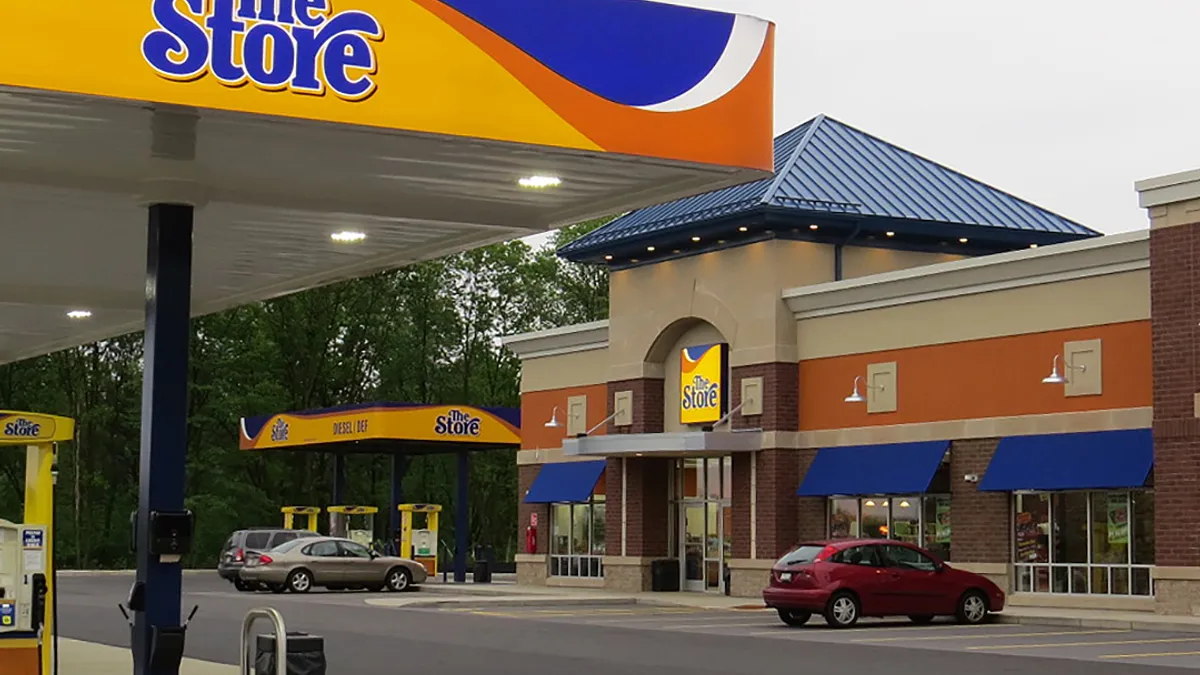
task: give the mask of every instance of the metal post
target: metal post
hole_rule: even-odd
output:
[[[403,482],[407,466],[407,457],[395,453],[392,457],[391,496],[391,506],[389,519],[391,536],[395,538],[398,544],[401,526],[401,518],[398,508],[400,504],[404,503]]]
[[[456,540],[454,556],[454,577],[456,582],[461,583],[466,582],[467,554],[467,549],[469,545],[469,484],[470,460],[468,451],[458,451],[457,472],[457,491],[455,528]]]
[[[164,563],[150,555],[148,526],[150,511],[178,511],[184,506],[187,441],[187,403],[193,216],[193,206],[178,204],[152,204],[149,211],[144,362],[137,546],[137,580],[145,584],[145,610],[134,614],[133,649],[135,675],[178,675],[150,670],[151,633],[154,626],[175,627],[180,625],[181,586],[181,565]]]
[[[345,489],[345,457],[343,453],[339,452],[334,455],[334,474],[332,503],[335,505],[344,505]]]
[[[244,617],[241,634],[240,646],[239,673],[243,675],[251,675],[251,668],[249,654],[250,629],[257,618],[267,618],[272,622],[275,633],[276,659],[275,668],[275,675],[287,675],[287,640],[285,623],[281,614],[273,608],[257,608],[249,611]],[[257,675],[271,675],[266,672]]]

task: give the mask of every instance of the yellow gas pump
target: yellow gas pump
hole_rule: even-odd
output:
[[[320,507],[296,506],[286,506],[281,508],[281,512],[284,518],[284,528],[289,530],[294,529],[303,529],[314,532],[318,531],[318,517],[321,511]],[[297,516],[304,516],[307,520],[306,526],[303,528],[296,527]]]
[[[438,551],[438,519],[442,506],[431,504],[402,504],[397,507],[401,514],[401,530],[400,557],[410,559],[423,564],[431,576],[437,575]],[[416,514],[421,514],[424,518],[423,528],[418,529],[413,528]]]
[[[0,452],[24,448],[26,459],[25,487],[23,523],[0,521],[0,629],[0,660],[5,675],[30,675],[54,673],[54,653],[47,638],[56,634],[54,606],[53,520],[53,490],[56,472],[56,443],[73,440],[74,420],[64,417],[22,412],[0,411]]]
[[[370,548],[374,542],[374,515],[379,511],[378,507],[370,506],[358,506],[336,505],[326,508],[330,515],[330,536],[348,538]]]

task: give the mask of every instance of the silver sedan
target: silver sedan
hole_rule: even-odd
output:
[[[240,571],[241,579],[251,584],[259,584],[277,593],[288,591],[304,594],[316,585],[333,590],[354,589],[405,591],[427,579],[428,573],[423,565],[413,560],[383,556],[356,542],[347,539],[328,537],[299,539],[282,545],[248,561]]]

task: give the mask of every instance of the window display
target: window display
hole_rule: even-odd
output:
[[[894,539],[922,546],[944,560],[950,560],[951,548],[951,504],[949,495],[898,495],[856,498],[838,497],[830,498],[828,530],[830,538],[869,538]]]
[[[1126,595],[1148,596],[1153,594],[1150,570],[1154,563],[1153,544],[1154,493],[1143,491],[1091,491],[1058,493],[1024,493],[1015,495],[1014,522],[1014,553],[1017,592]]]
[[[605,551],[605,507],[604,494],[594,496],[591,502],[568,504],[554,504],[551,508],[551,527],[550,576],[589,577],[603,577],[603,559]]]

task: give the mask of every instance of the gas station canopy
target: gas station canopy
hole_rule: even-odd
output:
[[[8,3],[0,41],[0,206],[5,264],[0,267],[0,364],[142,329],[146,304],[147,204],[178,203],[195,205],[191,314],[200,315],[653,203],[765,177],[772,167],[772,24],[758,19],[638,0],[134,0],[98,4],[90,0]]]
[[[240,419],[240,446],[242,450],[261,451],[278,449],[393,454],[421,454],[520,447],[520,409],[377,402]]]

